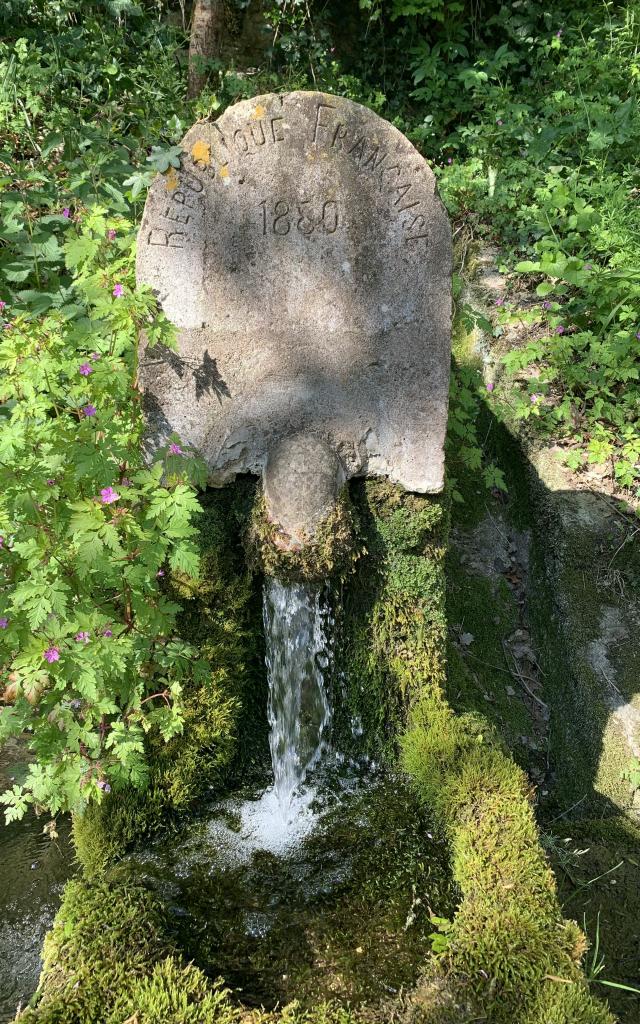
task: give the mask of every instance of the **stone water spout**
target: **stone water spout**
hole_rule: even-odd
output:
[[[306,543],[330,509],[345,481],[355,476],[385,476],[412,492],[433,493],[442,489],[450,352],[451,235],[447,216],[435,192],[434,176],[422,157],[398,130],[363,106],[320,92],[261,96],[230,107],[219,120],[198,122],[184,137],[181,168],[157,177],[149,192],[138,240],[137,277],[156,291],[165,314],[178,327],[178,352],[141,347],[140,370],[148,427],[147,447],[159,447],[174,432],[201,452],[209,467],[211,484],[220,485],[247,471],[262,476],[268,512],[294,547]]]

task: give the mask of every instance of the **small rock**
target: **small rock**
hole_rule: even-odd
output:
[[[511,686],[506,686],[505,689],[506,694],[510,697],[514,696],[516,692],[514,688]]]
[[[466,632],[460,637],[460,641],[461,645],[466,646],[470,646],[473,642],[475,638],[473,634]]]

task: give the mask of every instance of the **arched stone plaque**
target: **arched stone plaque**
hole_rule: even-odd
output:
[[[156,289],[165,314],[179,327],[179,353],[142,348],[140,374],[152,443],[162,444],[173,430],[200,451],[210,466],[212,484],[221,484],[242,472],[263,473],[270,452],[292,435],[315,436],[337,454],[345,475],[384,475],[413,492],[438,492],[442,487],[450,354],[451,235],[448,218],[435,192],[434,176],[422,157],[398,130],[363,106],[327,94],[296,92],[258,97],[230,107],[218,121],[197,123],[184,137],[182,168],[157,177],[149,192],[138,240],[137,278]]]

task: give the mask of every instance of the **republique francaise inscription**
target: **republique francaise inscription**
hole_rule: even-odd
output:
[[[450,352],[451,234],[428,164],[400,132],[366,108],[331,95],[299,92],[258,97],[229,108],[217,122],[199,122],[184,136],[182,168],[157,177],[150,190],[138,240],[137,278],[156,289],[165,314],[179,327],[179,353],[142,349],[140,369],[150,433],[158,445],[173,431],[197,447],[209,463],[212,483],[223,483],[240,472],[262,473],[270,453],[287,437],[310,434],[336,453],[346,476],[383,475],[415,492],[437,492],[442,486]]]

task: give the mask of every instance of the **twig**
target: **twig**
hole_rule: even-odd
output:
[[[537,681],[524,676],[520,671],[517,665],[516,659],[512,656],[514,670],[512,673],[521,683],[523,687],[530,697],[538,703],[542,707],[548,711],[548,705],[532,691],[526,683],[525,679],[530,679],[530,682],[537,683]],[[503,639],[502,644],[506,662],[509,664],[505,642]]]
[[[550,825],[556,821],[562,819],[581,804],[582,804],[587,797],[586,792],[578,801],[573,804],[565,811],[553,818],[548,824]]]

